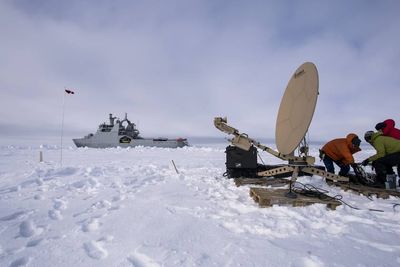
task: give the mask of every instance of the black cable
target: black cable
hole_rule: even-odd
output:
[[[371,201],[373,201],[373,199],[369,194],[368,196],[364,196]]]
[[[296,181],[295,184],[299,184],[303,187],[294,186],[293,184],[292,189],[293,191],[298,194],[311,197],[316,197],[322,200],[336,200],[349,207],[356,210],[363,210],[361,209],[353,206],[349,204],[342,200],[343,196],[341,195],[330,196],[328,195],[329,191],[316,187],[313,185],[307,184],[303,184],[299,182]],[[383,210],[373,209],[367,209],[368,211],[383,212],[385,212]],[[400,204],[396,204],[396,205],[400,205]],[[394,205],[393,208],[395,207]]]
[[[258,151],[257,149],[257,154],[263,164],[264,166],[265,164],[263,160],[258,152]]]
[[[393,210],[396,211],[396,207],[399,206],[400,206],[400,203],[392,203],[393,205]]]

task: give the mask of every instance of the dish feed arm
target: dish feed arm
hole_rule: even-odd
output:
[[[304,162],[304,161],[310,164],[313,164],[315,160],[313,157],[296,157],[292,155],[285,155],[278,152],[266,146],[251,138],[249,138],[247,134],[241,133],[235,128],[227,124],[227,118],[217,117],[214,120],[214,124],[216,128],[223,132],[234,135],[234,137],[229,140],[233,145],[244,150],[248,151],[252,145],[256,146],[256,147],[273,155],[283,160],[297,161]]]

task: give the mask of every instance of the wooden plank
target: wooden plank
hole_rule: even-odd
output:
[[[258,203],[260,207],[270,207],[274,205],[287,205],[295,207],[312,205],[317,203],[321,204],[325,204],[329,209],[335,210],[337,206],[342,205],[339,201],[332,199],[327,200],[305,196],[297,194],[297,198],[289,198],[284,195],[288,192],[288,189],[279,189],[257,188],[250,188],[250,195],[256,203]]]
[[[234,180],[237,187],[244,185],[255,185],[272,186],[274,187],[283,186],[290,183],[290,180],[281,178],[235,178]]]

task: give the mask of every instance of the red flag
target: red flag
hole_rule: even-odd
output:
[[[68,94],[73,94],[75,93],[71,90],[65,89],[65,92]]]

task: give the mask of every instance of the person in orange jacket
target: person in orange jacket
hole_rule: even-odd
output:
[[[355,164],[354,160],[353,155],[359,151],[361,151],[360,147],[361,141],[357,135],[353,133],[349,133],[345,138],[340,138],[332,140],[325,144],[320,151],[320,155],[328,172],[335,174],[334,163],[340,167],[339,175],[343,176],[347,175],[350,170],[351,165]]]

